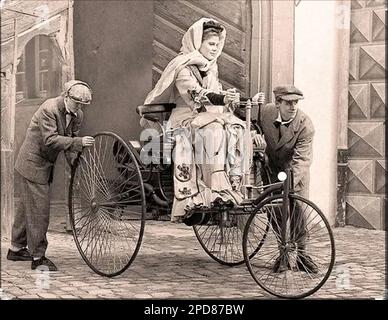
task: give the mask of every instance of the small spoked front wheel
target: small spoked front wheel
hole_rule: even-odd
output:
[[[300,196],[289,193],[287,206],[283,206],[283,194],[278,194],[270,197],[261,202],[248,219],[243,236],[243,250],[245,261],[250,273],[258,285],[271,294],[283,298],[289,298],[294,299],[307,297],[315,292],[326,282],[333,268],[335,257],[335,248],[333,235],[329,223],[319,208],[312,202]],[[259,243],[261,248],[252,256],[252,252],[256,251]]]
[[[141,173],[135,157],[124,140],[112,132],[103,132],[94,136],[95,140],[94,146],[85,149],[79,154],[72,171],[69,189],[69,211],[73,234],[76,245],[83,259],[92,270],[98,274],[110,277],[115,276],[126,270],[135,258],[140,247],[144,231],[145,217],[145,193]]]

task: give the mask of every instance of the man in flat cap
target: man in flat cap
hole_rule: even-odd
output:
[[[15,165],[16,172],[21,175],[22,185],[22,201],[15,214],[12,232],[11,246],[7,255],[7,260],[18,261],[31,261],[31,270],[42,269],[55,272],[57,269],[54,263],[44,256],[48,245],[46,234],[49,223],[50,197],[49,188],[53,178],[53,170],[59,152],[64,151],[66,159],[70,164],[76,152],[82,151],[82,147],[88,147],[94,145],[94,138],[89,136],[78,137],[79,132],[83,118],[81,107],[90,103],[92,98],[90,86],[86,83],[75,79],[65,83],[64,91],[61,96],[46,100],[38,109],[33,116],[27,130],[25,139],[18,154]]]
[[[267,145],[266,150],[268,157],[271,174],[271,182],[277,181],[277,173],[291,167],[294,174],[294,189],[296,193],[306,198],[309,196],[309,169],[312,159],[312,147],[314,132],[314,128],[310,119],[303,111],[299,110],[297,105],[299,100],[304,99],[303,94],[299,89],[292,85],[285,85],[274,88],[275,104],[270,103],[261,109],[260,122]],[[307,235],[306,228],[306,218],[299,208],[297,203],[295,218],[291,223],[295,233],[301,235],[298,241],[298,269],[315,274],[318,270],[317,266],[305,251],[305,239]],[[287,270],[288,266],[280,257],[275,262],[273,269],[274,272],[281,272]],[[280,222],[273,221],[273,228],[275,232],[280,232],[279,228]]]

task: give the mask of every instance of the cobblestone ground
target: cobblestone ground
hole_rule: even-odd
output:
[[[264,299],[273,298],[254,282],[245,265],[231,268],[220,265],[209,257],[200,246],[191,228],[183,225],[179,225],[164,221],[147,221],[142,246],[133,264],[120,276],[113,278],[107,278],[96,275],[83,261],[70,234],[66,234],[63,229],[64,223],[51,224],[48,236],[49,244],[47,254],[57,265],[60,270],[43,279],[41,273],[30,270],[30,262],[12,262],[5,259],[9,243],[2,240],[1,249],[1,298],[34,299],[178,299],[184,298],[195,299],[201,298],[205,299]],[[330,277],[323,287],[309,299],[352,299],[356,298],[383,299],[385,283],[385,232],[349,227],[333,229],[336,242],[336,262]]]

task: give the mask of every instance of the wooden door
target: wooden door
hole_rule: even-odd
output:
[[[195,22],[203,17],[214,18],[225,26],[227,35],[225,45],[223,52],[218,60],[219,70],[219,75],[224,88],[235,87],[246,95],[250,94],[249,90],[250,70],[251,24],[251,9],[250,0],[217,1],[215,0],[177,1],[159,0],[154,2],[153,41],[153,85],[155,85],[161,74],[168,63],[171,60],[179,53],[182,37],[188,28]]]

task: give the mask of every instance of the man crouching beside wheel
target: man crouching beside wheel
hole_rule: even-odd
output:
[[[71,80],[65,84],[63,95],[46,100],[38,109],[33,116],[27,130],[26,136],[16,159],[15,168],[21,177],[22,193],[22,201],[16,212],[12,230],[11,246],[7,255],[7,260],[18,261],[31,261],[31,270],[39,269],[47,271],[56,271],[57,267],[51,260],[45,257],[48,244],[46,235],[48,230],[50,209],[50,194],[49,190],[53,177],[54,166],[59,152],[64,151],[67,161],[71,164],[77,152],[82,151],[83,147],[88,147],[94,145],[94,138],[90,136],[78,137],[79,132],[83,118],[82,107],[91,103],[92,93],[88,83],[76,80]]]
[[[269,159],[268,163],[271,170],[271,182],[277,181],[277,174],[287,168],[291,168],[294,174],[294,189],[295,193],[305,198],[309,197],[309,181],[310,175],[309,170],[312,159],[312,147],[314,132],[314,127],[309,117],[302,111],[298,109],[298,101],[304,98],[302,91],[292,85],[277,86],[273,91],[275,96],[275,104],[271,103],[262,108],[260,118],[260,122],[267,145],[266,152]],[[290,224],[291,236],[297,245],[298,251],[297,266],[300,271],[304,271],[310,273],[318,273],[318,268],[311,258],[306,252],[306,242],[307,238],[306,223],[307,218],[304,213],[298,202],[295,203],[295,211],[290,218]],[[272,268],[273,272],[277,273],[285,271],[289,268],[289,263],[279,255]],[[280,227],[281,223],[280,212],[277,212],[276,217],[272,219],[272,227],[274,232],[280,235]]]

